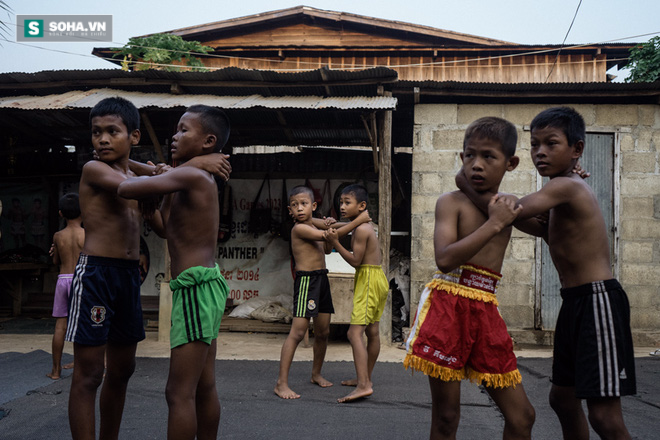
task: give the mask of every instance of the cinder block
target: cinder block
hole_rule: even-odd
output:
[[[627,240],[622,243],[621,261],[628,263],[651,263],[653,260],[653,241],[637,241]]]
[[[651,144],[651,151],[657,152],[660,151],[660,129],[656,129],[652,131]]]
[[[656,151],[652,146],[656,143],[652,143],[653,139],[653,132],[649,130],[640,130],[637,137],[635,147],[635,152],[645,152]]]
[[[506,173],[500,187],[501,192],[509,193],[523,196],[536,191],[536,172],[532,173],[528,171],[524,172],[517,172],[515,171]]]
[[[411,204],[411,212],[418,214],[429,214],[434,215],[437,197],[433,195],[419,195],[413,194]]]
[[[443,176],[438,173],[432,172],[427,173],[420,173],[420,183],[419,194],[429,194],[438,193],[439,189],[442,185],[442,180]]]
[[[517,284],[504,281],[497,293],[498,301],[501,305],[516,305],[533,306],[534,302],[533,290],[531,284]]]
[[[654,216],[654,200],[650,197],[622,197],[621,202],[621,219],[634,218],[636,219],[641,218],[649,218]]]
[[[621,134],[620,137],[620,150],[623,152],[630,151],[634,151],[635,147],[635,138],[630,134]]]
[[[630,282],[631,284],[656,286],[660,285],[660,266],[653,264],[631,264],[623,263],[621,269],[621,279],[626,282]]]
[[[635,126],[639,124],[638,109],[638,105],[599,105],[595,107],[596,115],[596,125],[601,126]]]
[[[534,312],[533,307],[521,305],[510,305],[506,306],[501,306],[499,309],[507,327],[516,328],[533,328],[534,324]]]
[[[622,173],[653,173],[656,171],[657,163],[657,153],[647,152],[649,153],[625,152],[622,155]]]
[[[445,172],[451,170],[459,171],[462,164],[460,158],[459,151],[436,151],[432,152],[417,152],[413,155],[412,172]]]
[[[535,257],[535,239],[530,237],[531,238],[512,238],[510,242],[511,256],[514,260],[533,260]]]
[[[415,155],[419,152],[434,151],[433,140],[433,131],[426,126],[425,125],[424,129],[415,130],[414,141],[415,142],[414,147]]]
[[[621,234],[620,238],[623,240],[632,240],[657,239],[660,235],[660,221],[655,219],[640,219],[630,218],[621,220]]]
[[[638,174],[634,175],[624,174],[621,180],[621,195],[626,196],[632,196],[636,197],[647,196],[651,197],[655,195],[660,187],[660,175],[656,174],[650,175],[649,174],[643,175]]]
[[[503,266],[502,271],[504,280],[515,280],[519,283],[529,279],[529,284],[533,283],[535,271],[535,266],[533,261],[508,260]]]
[[[450,129],[446,129],[442,130],[433,130],[433,146],[435,150],[445,150],[459,153],[463,151],[463,143],[465,131],[464,130]]]
[[[457,123],[457,114],[458,104],[416,104],[414,111],[414,123],[421,125],[425,124],[432,125],[449,125]]]
[[[499,104],[476,105],[466,104],[458,105],[458,116],[457,120],[458,124],[465,124],[467,125],[480,118],[490,116],[503,117],[503,105]]]
[[[656,121],[656,113],[658,109],[658,106],[652,105],[639,105],[639,111],[640,125],[650,126],[654,126]]]
[[[571,104],[567,106],[574,108],[582,116],[587,127],[594,125],[596,120],[595,106],[592,104]]]
[[[536,115],[547,108],[551,107],[553,106],[534,104],[523,104],[519,105],[504,105],[503,118],[516,125],[523,126],[528,126]]]

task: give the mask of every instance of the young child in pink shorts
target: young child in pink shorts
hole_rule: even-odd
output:
[[[49,253],[53,259],[53,263],[61,265],[55,291],[52,316],[57,318],[52,343],[52,356],[53,362],[52,371],[46,375],[54,380],[60,379],[62,367],[61,362],[67,323],[69,295],[73,278],[74,269],[84,243],[84,230],[81,225],[81,217],[78,194],[68,193],[61,197],[59,201],[59,215],[66,220],[66,227],[54,234],[52,246]],[[72,368],[73,363],[64,365],[65,369]]]

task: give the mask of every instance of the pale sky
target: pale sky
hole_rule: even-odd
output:
[[[384,19],[401,21],[523,44],[562,44],[580,0],[404,0],[293,0],[253,0],[239,1],[217,0],[118,0],[98,2],[87,0],[4,0],[13,10],[13,14],[109,14],[113,16],[113,43],[40,43],[16,44],[15,16],[0,12],[0,20],[8,24],[10,33],[5,42],[0,35],[0,72],[34,72],[44,70],[117,68],[112,64],[91,55],[93,47],[122,46],[131,37],[213,22],[302,5],[328,10],[352,13]],[[583,0],[566,43],[573,44],[616,42],[643,42],[660,33],[660,0]]]

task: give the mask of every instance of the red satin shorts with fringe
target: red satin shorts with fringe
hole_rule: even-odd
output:
[[[450,273],[437,272],[422,294],[413,327],[406,344],[407,351],[404,366],[445,381],[461,380],[466,378],[489,387],[513,387],[522,382],[513,350],[513,343],[497,307],[496,291],[501,275],[487,269],[471,265],[464,265]]]

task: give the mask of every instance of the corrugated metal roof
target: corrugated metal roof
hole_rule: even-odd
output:
[[[61,70],[41,71],[32,73],[22,72],[12,72],[0,74],[0,84],[25,83],[35,82],[101,79],[121,79],[134,78],[157,79],[187,81],[242,81],[282,83],[309,83],[314,82],[321,83],[331,81],[352,81],[368,79],[383,80],[397,80],[397,74],[395,70],[383,67],[378,67],[361,70],[344,70],[323,68],[299,72],[280,72],[269,70],[244,69],[235,67],[229,67],[206,72],[182,72],[153,69],[134,71],[124,71],[120,69],[70,70]]]
[[[42,71],[33,73],[15,72],[0,74],[0,96],[13,96],[24,94],[45,95],[64,92],[72,89],[85,90],[107,87],[131,91],[158,93],[172,92],[170,88],[175,85],[183,90],[178,93],[192,94],[241,95],[245,96],[257,94],[272,96],[309,95],[366,96],[376,96],[378,85],[395,82],[398,77],[397,71],[382,67],[353,71],[336,70],[325,68],[295,73],[245,69],[230,67],[210,72],[175,72],[151,69],[140,71],[123,71],[119,69]]]
[[[341,97],[299,96],[289,96],[265,97],[260,95],[242,96],[188,95],[174,95],[166,93],[146,93],[118,90],[105,88],[82,91],[71,91],[66,93],[43,96],[17,96],[0,98],[0,108],[6,108],[28,110],[52,110],[80,108],[85,109],[91,108],[102,99],[109,97],[120,96],[129,100],[138,108],[156,107],[161,108],[184,108],[196,104],[203,104],[218,107],[224,109],[249,109],[253,108],[318,110],[323,109],[354,110],[395,110],[398,98],[381,96],[369,97],[363,96]]]

